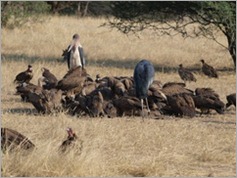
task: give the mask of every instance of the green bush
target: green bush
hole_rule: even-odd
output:
[[[2,27],[12,28],[20,26],[24,24],[30,20],[39,21],[40,19],[40,15],[48,13],[50,9],[50,6],[45,2],[40,2],[18,1],[20,2],[14,1],[16,2],[10,1],[3,1],[5,2],[1,2],[1,14],[2,18],[1,19],[1,23]]]

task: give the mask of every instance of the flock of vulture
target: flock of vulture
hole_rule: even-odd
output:
[[[21,96],[23,101],[32,103],[36,110],[42,114],[48,114],[58,112],[66,112],[71,115],[97,117],[101,117],[106,116],[110,118],[114,117],[133,116],[143,116],[142,110],[144,110],[144,116],[172,115],[177,116],[186,116],[193,117],[197,114],[196,109],[200,109],[200,114],[206,114],[213,110],[220,114],[224,113],[225,109],[231,105],[236,105],[236,93],[231,94],[226,97],[228,103],[224,104],[224,102],[220,100],[219,96],[212,88],[197,88],[193,91],[187,88],[185,83],[169,82],[162,85],[160,81],[154,80],[145,91],[148,103],[144,109],[138,95],[135,86],[139,84],[139,80],[135,81],[133,77],[125,76],[115,76],[117,77],[108,76],[102,77],[98,74],[94,80],[83,67],[79,66],[69,70],[61,80],[59,80],[46,68],[42,68],[42,75],[38,80],[38,84],[36,85],[29,82],[33,77],[32,65],[29,65],[27,70],[17,75],[15,81],[18,84],[16,88],[16,94]],[[185,81],[196,81],[196,79],[192,73],[187,69],[180,65],[178,72],[181,78]],[[211,68],[203,60],[203,72],[211,77],[218,77],[216,71]],[[140,80],[141,82],[143,77],[142,75]]]
[[[42,75],[38,80],[38,85],[29,82],[33,77],[33,67],[29,64],[26,71],[19,73],[16,77],[14,82],[17,84],[16,89],[16,94],[21,96],[22,101],[31,103],[40,114],[50,114],[60,112],[65,112],[71,115],[97,117],[110,117],[137,116],[158,118],[163,115],[168,115],[180,117],[194,117],[197,113],[196,109],[200,109],[200,114],[208,114],[212,109],[222,115],[226,109],[232,105],[236,106],[236,93],[227,95],[227,104],[221,101],[218,94],[211,88],[197,88],[193,91],[187,88],[185,82],[192,81],[196,82],[196,78],[189,69],[184,68],[182,64],[179,65],[178,74],[185,83],[170,82],[163,84],[159,81],[154,79],[154,67],[148,60],[142,60],[136,65],[133,76],[108,76],[102,77],[98,74],[94,80],[88,73],[85,68],[85,60],[82,47],[79,42],[79,37],[76,33],[73,37],[73,41],[63,53],[64,58],[68,60],[68,71],[60,81],[50,70],[44,67],[41,69]],[[202,59],[202,72],[209,77],[213,77],[218,78],[216,70]],[[70,128],[68,130],[68,139],[61,144],[68,145],[77,138]],[[14,136],[14,131],[2,127],[1,134],[3,136],[10,132]],[[22,140],[27,141],[26,148],[35,146],[26,138]],[[2,149],[7,143],[9,139],[2,139]],[[143,100],[147,103],[143,107]],[[19,138],[24,138],[20,134]]]

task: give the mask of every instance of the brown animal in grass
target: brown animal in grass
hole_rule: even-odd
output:
[[[47,105],[49,109],[49,111],[50,113],[55,112],[63,111],[62,110],[62,94],[63,94],[62,90],[52,89],[50,90],[48,90],[46,94],[47,100]]]
[[[115,94],[112,90],[112,89],[108,87],[104,87],[102,88],[98,88],[91,92],[90,95],[93,95],[97,93],[98,92],[100,92],[102,94],[104,102],[105,101],[109,101],[115,98]]]
[[[71,149],[75,146],[75,142],[76,142],[78,138],[76,134],[75,133],[71,128],[67,128],[67,132],[68,134],[67,139],[63,141],[59,148],[59,150],[63,153],[65,153],[68,149],[72,148]]]
[[[20,95],[23,101],[24,101],[28,102],[29,100],[29,95],[28,97],[29,93],[30,93],[34,91],[40,91],[44,89],[41,86],[32,84],[33,83],[23,83],[21,84],[20,85],[16,87],[16,95]]]
[[[29,102],[33,103],[32,104],[38,112],[42,114],[49,113],[50,111],[50,109],[48,105],[48,101],[46,93],[46,91],[42,90],[41,92],[35,91],[31,92],[28,94]]]
[[[84,95],[88,95],[92,92],[97,88],[97,83],[95,82],[86,82],[83,87],[82,89],[82,93],[81,91],[82,95],[86,96]]]
[[[98,88],[110,87],[114,93],[115,94],[119,96],[123,96],[126,90],[124,83],[119,80],[118,77],[113,77],[109,76],[111,77],[105,77],[101,79],[98,80],[97,78],[96,80],[98,84]]]
[[[195,91],[195,96],[194,94],[193,99],[195,103],[196,108],[200,109],[201,110],[201,114],[205,113],[209,113],[210,109],[216,110],[219,114],[223,114],[224,112],[225,104],[220,100],[219,96],[213,89],[209,88],[197,88]]]
[[[162,87],[163,88],[170,87],[175,85],[176,86],[177,85],[181,87],[186,87],[186,84],[181,82],[169,82],[165,83]]]
[[[196,79],[192,72],[185,68],[184,68],[182,64],[179,65],[178,73],[180,77],[184,82],[189,81],[189,82],[193,81],[196,82]]]
[[[195,91],[196,96],[197,95],[206,96],[210,97],[219,98],[219,95],[211,88],[196,88]]]
[[[107,118],[113,118],[117,116],[117,110],[113,104],[112,101],[108,101],[110,102],[104,102],[104,110],[105,114],[109,117]]]
[[[89,108],[90,112],[94,118],[95,117],[104,116],[103,104],[104,100],[103,102],[103,96],[99,90],[95,95],[92,96],[91,104]]]
[[[164,106],[166,106],[167,102],[167,98],[165,94],[161,91],[160,87],[156,85],[151,85],[148,91],[148,100],[149,108],[152,110],[157,110],[161,111]]]
[[[126,90],[124,85],[121,81],[114,77],[107,77],[108,83],[108,87],[110,87],[115,94],[119,96],[123,96]]]
[[[14,130],[7,128],[1,128],[1,149],[5,151],[6,149],[12,150],[18,147],[18,148],[26,150],[30,150],[34,148],[35,146],[29,139],[20,133]]]
[[[236,108],[236,93],[232,93],[234,94],[227,95],[226,98],[227,99],[226,108],[231,107],[229,106],[234,105]]]
[[[29,83],[30,81],[33,77],[33,70],[31,65],[28,65],[28,66],[27,70],[20,73],[16,76],[14,82],[17,83],[22,83],[20,84],[25,83]]]
[[[124,85],[126,90],[127,90],[131,89],[134,85],[134,82],[132,77],[125,77],[120,80]]]
[[[175,94],[185,93],[189,94],[193,94],[193,91],[184,87],[187,86],[183,83],[170,82],[165,84],[164,84],[163,88],[161,90],[167,97],[168,95],[171,96]]]
[[[62,90],[52,89],[50,90],[43,90],[39,91],[35,90],[31,92],[28,94],[29,100],[29,102],[31,102],[38,112],[43,114],[47,114],[55,112],[58,112],[62,110],[62,102],[61,104],[62,96]]]
[[[218,78],[218,75],[216,69],[213,69],[215,68],[211,66],[206,63],[205,62],[203,59],[200,60],[202,64],[202,72],[209,77],[216,78]]]
[[[195,106],[194,101],[191,95],[186,93],[179,93],[181,94],[168,95],[167,97],[168,105],[163,108],[166,112],[164,113],[178,116],[185,116],[194,117],[195,115]]]
[[[43,85],[43,88],[46,89],[50,90],[51,89],[56,87],[58,82],[58,81],[55,75],[50,72],[49,69],[43,67],[42,70],[41,68],[43,78],[43,82],[45,82],[45,85]]]
[[[136,97],[125,96],[117,99],[113,99],[112,102],[112,103],[116,109],[118,118],[119,117],[121,117],[125,115],[131,116],[134,115],[141,115],[142,108],[140,100]]]
[[[29,100],[29,93],[31,93],[35,91],[40,92],[43,90],[42,85],[43,81],[42,78],[39,78],[38,81],[38,85],[37,85],[30,83],[25,83],[25,82],[21,84],[19,84],[16,88],[17,91],[16,91],[15,95],[21,95],[22,100],[28,102]]]
[[[156,80],[154,80],[150,87],[157,88],[157,89],[161,89],[163,85],[162,84],[160,81]]]
[[[76,68],[68,71],[68,72],[63,78],[63,79],[58,82],[57,89],[62,89],[60,90],[66,91],[73,90],[71,89],[77,88],[77,92],[81,92],[82,89],[84,84],[87,77],[87,74],[85,69],[79,66],[79,67]]]
[[[77,114],[80,115],[84,115],[84,114],[88,115],[92,117],[97,117],[102,116],[104,115],[103,104],[104,101],[103,96],[100,91],[101,90],[95,90],[89,95],[83,96],[79,94],[75,96],[75,98],[68,102],[68,106],[69,112],[73,115]]]

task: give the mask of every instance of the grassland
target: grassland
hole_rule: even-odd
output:
[[[156,69],[155,79],[159,80],[164,83],[171,81],[181,81],[177,73],[177,66],[181,63],[194,70],[197,79],[197,83],[188,83],[186,87],[193,89],[200,87],[212,87],[219,94],[222,101],[226,102],[226,95],[236,91],[236,76],[231,58],[228,52],[214,42],[203,38],[193,39],[184,39],[180,36],[170,37],[156,37],[152,31],[145,31],[139,34],[140,38],[131,35],[125,36],[115,30],[99,27],[106,20],[89,18],[83,19],[68,17],[47,17],[44,23],[28,24],[24,27],[12,30],[2,29],[2,38],[1,93],[2,127],[8,127],[18,131],[30,138],[37,148],[30,154],[21,151],[10,154],[2,154],[2,176],[127,176],[236,176],[236,170],[236,112],[234,107],[229,108],[223,116],[213,112],[209,115],[198,116],[192,119],[184,118],[164,117],[159,120],[148,118],[143,122],[140,117],[109,118],[97,118],[73,117],[63,113],[47,116],[38,115],[31,104],[21,102],[20,97],[15,95],[15,86],[13,82],[16,74],[24,70],[29,63],[33,64],[34,76],[31,83],[37,83],[37,79],[41,76],[41,67],[49,68],[60,79],[67,71],[67,65],[61,61],[62,49],[67,47],[74,33],[79,33],[87,58],[87,71],[94,78],[98,73],[102,76],[122,76],[120,75],[131,76],[135,65],[140,59],[145,58],[151,60]],[[66,127],[73,127],[84,147],[79,151],[80,145],[67,154],[62,155],[57,152],[58,147],[66,137]],[[216,79],[210,79],[200,74],[200,58],[205,59],[208,63],[218,68],[220,77]],[[220,34],[218,38],[224,43],[226,43],[225,37]]]

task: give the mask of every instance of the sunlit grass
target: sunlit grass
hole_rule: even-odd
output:
[[[233,67],[229,54],[213,42],[202,38],[185,40],[178,36],[172,38],[166,37],[154,37],[152,32],[143,32],[140,39],[133,36],[125,36],[116,31],[98,27],[105,19],[81,19],[65,17],[52,17],[44,24],[32,24],[21,29],[10,30],[2,29],[2,54],[4,54],[1,68],[2,74],[2,80],[1,87],[2,127],[7,127],[16,130],[30,138],[37,148],[31,153],[19,152],[2,155],[2,176],[82,176],[236,176],[235,130],[236,126],[235,115],[235,107],[230,107],[223,116],[213,112],[209,115],[197,116],[191,119],[187,118],[177,118],[164,116],[163,120],[147,119],[143,122],[140,117],[109,118],[94,118],[70,116],[64,113],[43,116],[37,114],[32,104],[22,102],[19,96],[14,95],[15,91],[14,78],[20,72],[26,69],[29,62],[33,65],[34,76],[31,83],[37,84],[37,80],[41,75],[41,67],[46,67],[60,79],[67,73],[67,63],[60,62],[62,51],[70,42],[73,33],[79,33],[81,37],[81,42],[84,47],[88,61],[86,68],[88,73],[94,78],[98,73],[102,76],[132,76],[135,64],[142,58],[147,58],[155,64],[156,69],[155,78],[163,83],[175,81],[181,82],[177,72],[178,64],[182,63],[186,66],[195,69],[196,83],[187,83],[187,88],[194,90],[198,87],[211,87],[219,94],[222,101],[226,102],[226,95],[236,91],[236,75],[234,71],[219,71],[219,79],[211,79],[199,73],[200,69],[200,58],[204,58],[210,64],[220,69]],[[71,126],[83,143],[83,148],[81,152],[76,148],[64,156],[58,153],[58,148],[67,135],[65,129]],[[225,43],[225,37],[220,37]]]

